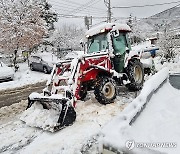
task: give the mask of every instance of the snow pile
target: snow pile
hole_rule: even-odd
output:
[[[82,101],[78,101],[77,104],[76,111],[77,115],[76,122],[80,122],[84,121],[89,122],[94,122],[96,123],[100,126],[102,126],[112,119],[112,117],[113,117],[123,110],[127,105],[127,103],[124,103],[122,100],[122,98],[118,101],[114,103],[106,105],[100,105],[95,98],[91,98],[93,99],[86,101],[86,103]]]
[[[170,71],[170,73],[179,73],[180,71],[180,61],[177,63],[171,63],[173,62],[168,63],[164,63],[162,67],[168,67]]]
[[[139,96],[130,104],[129,104],[121,114],[113,120],[107,125],[106,125],[102,131],[102,134],[106,135],[105,136],[104,140],[104,144],[110,144],[116,147],[121,148],[125,146],[125,142],[123,138],[125,135],[125,138],[127,134],[126,129],[128,129],[130,127],[130,123],[133,122],[134,118],[139,115],[139,114],[144,108],[147,102],[149,101],[150,97],[156,90],[168,77],[169,73],[167,68],[165,68],[153,76],[147,81],[146,81],[142,90]]]
[[[126,141],[129,140],[134,140],[135,142],[156,143],[165,143],[170,146],[166,146],[166,148],[157,147],[155,148],[151,147],[149,148],[157,151],[164,152],[170,154],[176,154],[180,153],[180,128],[180,112],[179,114],[180,108],[180,91],[175,89],[168,83],[166,83],[152,98],[145,109],[145,111],[139,117],[135,123],[124,132],[127,135],[124,135]],[[140,149],[133,149],[136,150],[142,150]]]
[[[56,126],[59,116],[60,113],[58,111],[51,109],[47,110],[49,109],[43,109],[43,106],[39,103],[34,103],[32,106],[22,113],[22,114],[20,118],[22,121],[26,122],[27,125],[34,127],[39,127],[44,129],[45,130],[53,131],[54,126]]]
[[[179,73],[180,71],[180,61],[179,56],[176,57],[173,63],[172,61],[170,62],[165,62],[162,64],[160,63],[162,63],[164,59],[162,57],[158,56],[153,59],[154,60],[155,68],[157,71],[158,71],[162,69],[162,68],[167,67],[169,70],[170,74]]]

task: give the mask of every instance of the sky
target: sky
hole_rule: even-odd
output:
[[[107,15],[107,8],[105,4],[104,5],[104,0],[53,0],[48,0],[51,5],[52,5],[52,9],[56,11],[59,15],[59,20],[57,24],[55,25],[60,26],[66,24],[73,24],[78,26],[79,27],[83,27],[85,26],[84,21],[84,17],[87,16],[91,16],[93,17],[92,24],[97,24],[103,22],[105,22]],[[130,14],[134,17],[139,18],[145,18],[153,15],[167,9],[179,4],[180,4],[180,1],[177,3],[162,5],[155,6],[151,7],[150,6],[146,7],[134,8],[115,8],[113,7],[132,6],[137,6],[158,4],[176,2],[179,0],[150,0],[152,1],[146,0],[135,0],[137,1],[131,0],[109,0],[111,1],[112,13],[113,20],[111,21],[121,22],[125,20],[120,17],[124,17],[129,18]]]

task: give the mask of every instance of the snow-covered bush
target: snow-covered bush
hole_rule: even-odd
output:
[[[163,55],[162,55],[166,60],[167,61],[174,61],[174,59],[178,53],[178,46],[180,45],[179,43],[180,39],[178,36],[177,38],[176,32],[172,31],[168,31],[166,30],[159,36],[159,40],[158,43],[162,52]]]

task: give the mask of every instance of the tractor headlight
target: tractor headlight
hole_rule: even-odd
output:
[[[103,29],[100,30],[101,33],[105,32],[105,28]]]

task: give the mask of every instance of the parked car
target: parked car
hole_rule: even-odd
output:
[[[9,67],[2,62],[0,60],[0,81],[8,81],[13,80],[14,76],[14,70],[10,67]]]
[[[40,71],[46,73],[46,74],[51,73],[53,66],[54,62],[55,64],[57,60],[58,59],[54,58],[56,60],[50,59],[52,58],[51,56],[53,55],[49,55],[43,54],[45,55],[32,55],[29,60],[30,64],[29,62],[30,66],[29,64],[31,70],[34,71],[34,70],[36,71]]]

